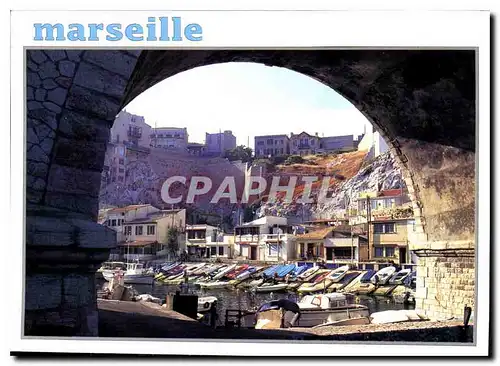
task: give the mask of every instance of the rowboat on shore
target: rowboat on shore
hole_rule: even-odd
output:
[[[266,293],[284,291],[287,289],[288,285],[287,283],[266,283],[254,288],[254,291],[258,293]]]

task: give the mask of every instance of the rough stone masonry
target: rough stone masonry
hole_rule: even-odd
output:
[[[26,55],[27,111],[26,240],[25,335],[97,335],[94,272],[115,244],[114,232],[96,223],[100,182],[109,130],[119,110],[141,92],[168,77],[199,66],[233,61],[254,62],[287,68],[312,77],[335,89],[363,112],[385,138],[399,164],[411,197],[418,233],[418,242],[411,248],[419,255],[418,272],[418,306],[437,316],[461,316],[462,307],[459,298],[474,306],[474,283],[475,219],[475,53],[467,50],[403,50],[247,51],[162,50],[154,51],[121,50],[27,50]]]

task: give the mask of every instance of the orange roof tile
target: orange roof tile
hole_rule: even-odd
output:
[[[328,228],[324,228],[312,231],[308,233],[304,234],[297,235],[297,239],[308,240],[320,240],[325,238],[334,228],[335,227],[326,227]]]
[[[130,205],[125,207],[110,209],[112,210],[107,211],[107,213],[117,213],[126,212],[137,209],[143,207],[150,206],[146,204],[142,204],[144,205]]]

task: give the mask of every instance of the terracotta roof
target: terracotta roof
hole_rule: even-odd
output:
[[[131,211],[139,208],[148,206],[150,205],[145,204],[143,205],[130,205],[125,207],[119,208],[115,208],[108,211],[107,213],[119,213]]]
[[[334,226],[334,231],[344,233],[351,233],[351,226],[349,225],[340,225],[335,227]],[[352,233],[355,234],[363,234],[364,232],[363,228],[358,226],[352,226]]]
[[[379,192],[378,197],[391,197],[404,195],[405,193],[404,188],[403,190],[399,189],[393,189],[389,190],[383,190]]]
[[[118,243],[118,246],[125,247],[129,246],[132,247],[140,247],[150,245],[156,243],[156,241],[133,241],[131,242],[122,242]]]
[[[308,240],[319,240],[323,239],[332,231],[333,231],[334,227],[326,227],[328,228],[324,228],[312,231],[308,233],[304,234],[297,235],[297,239]]]

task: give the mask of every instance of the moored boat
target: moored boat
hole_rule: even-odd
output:
[[[294,326],[301,327],[313,327],[321,324],[338,322],[350,319],[365,318],[370,316],[369,310],[367,306],[356,304],[348,304],[345,294],[335,293],[329,293],[331,294],[308,295],[303,297],[298,304],[301,312],[300,316],[294,324]]]
[[[378,285],[382,285],[386,284],[396,271],[396,268],[393,266],[390,266],[383,268],[377,272],[375,274],[371,279],[371,283]]]
[[[411,275],[411,270],[409,269],[404,269],[397,272],[389,279],[388,283],[392,285],[396,285],[403,284],[406,278]]]

